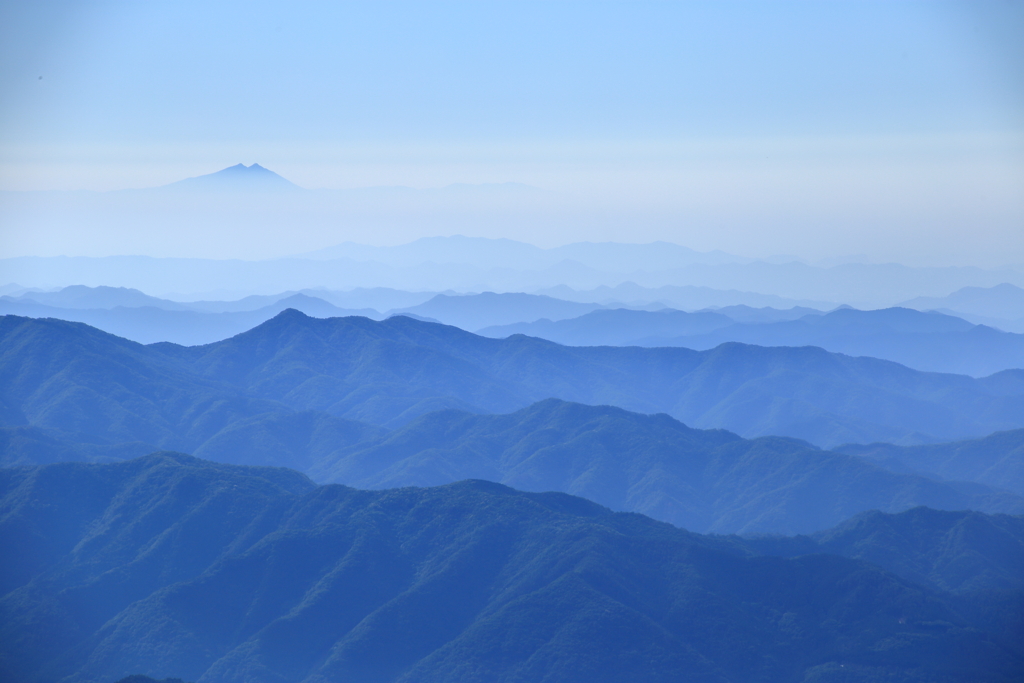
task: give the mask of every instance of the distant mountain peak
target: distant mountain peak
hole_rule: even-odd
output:
[[[301,188],[278,174],[256,163],[246,166],[241,163],[234,165],[213,173],[189,178],[164,186],[163,188],[185,189],[189,190],[236,191],[296,190]]]

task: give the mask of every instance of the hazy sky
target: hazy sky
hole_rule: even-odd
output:
[[[875,259],[946,263],[1024,262],[1024,2],[599,3],[595,2],[358,3],[178,2],[5,2],[0,5],[0,190],[113,189],[158,185],[235,164],[259,162],[305,187],[349,188],[391,184],[427,188],[456,183],[521,182],[563,197],[556,219],[515,227],[506,220],[460,225],[458,231],[555,244],[583,239],[668,240],[703,249],[719,248],[754,256],[783,252],[814,258],[861,252]],[[310,248],[347,240],[384,243],[445,231],[434,220],[375,231],[340,221],[336,230],[310,229],[299,240]],[[118,241],[97,228],[90,237],[101,252],[118,253]],[[21,251],[38,248],[11,224],[2,228]],[[134,245],[135,251],[188,253],[163,241]],[[286,249],[289,235],[270,235],[262,255]]]

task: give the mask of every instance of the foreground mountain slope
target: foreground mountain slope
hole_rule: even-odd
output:
[[[897,512],[920,504],[942,509],[1024,513],[1024,498],[976,484],[937,482],[915,475],[889,472],[864,459],[818,449],[792,439],[767,437],[747,441],[722,430],[694,430],[666,415],[642,415],[607,406],[593,407],[550,399],[508,415],[476,415],[452,410],[429,414],[376,441],[337,450],[307,470],[315,480],[369,488],[437,485],[468,478],[492,480],[526,491],[561,491],[587,498],[613,509],[639,512],[693,531],[804,533],[826,528],[869,508]]]
[[[0,672],[6,680],[113,681],[131,672],[207,683],[240,680],[311,681],[558,681],[679,680],[1010,681],[1024,672],[1022,659],[959,616],[951,601],[859,561],[820,554],[791,559],[750,556],[736,540],[700,537],[636,515],[612,513],[592,503],[560,494],[528,494],[480,481],[435,488],[364,492],[337,486],[317,487],[286,471],[216,465],[173,453],[109,465],[64,464],[0,472],[0,536],[5,546],[28,550],[3,560],[6,593],[0,599]]]

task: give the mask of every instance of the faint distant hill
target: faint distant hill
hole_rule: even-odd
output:
[[[44,292],[28,292],[15,296],[0,296],[0,301],[21,304],[38,303],[49,307],[73,309],[108,309],[120,306],[132,308],[148,306],[153,306],[170,310],[189,310],[187,305],[172,301],[151,296],[132,288],[103,286],[91,287],[80,285],[72,285],[56,291]]]
[[[697,264],[714,265],[733,263],[748,263],[753,260],[718,251],[701,252],[679,245],[661,241],[642,244],[610,242],[581,242],[550,248],[543,248],[514,240],[457,235],[425,237],[406,244],[391,246],[372,246],[348,242],[299,255],[304,258],[319,259],[349,258],[356,260],[370,260],[397,266],[409,266],[427,262],[440,263],[470,263],[485,267],[521,269],[548,268],[565,261],[575,262],[600,271],[619,272],[651,271]],[[461,191],[481,191],[481,186],[467,186]]]
[[[688,311],[737,305],[785,309],[800,306],[829,311],[841,302],[865,308],[883,307],[922,294],[948,291],[950,287],[1013,283],[1024,286],[1024,274],[1007,269],[923,268],[853,264],[823,269],[797,263],[705,263],[688,260],[681,246],[605,244],[591,262],[585,252],[547,264],[531,261],[530,253],[552,254],[527,244],[481,240],[484,246],[462,253],[458,245],[469,239],[437,238],[428,254],[405,248],[353,247],[348,255],[324,259],[302,257],[244,260],[128,256],[92,257],[13,257],[0,260],[0,283],[19,283],[22,287],[50,288],[77,284],[129,286],[148,292],[255,292],[384,287],[409,291],[453,292],[529,292],[581,303],[617,303],[631,307],[657,304]],[[185,225],[198,240],[206,228],[221,230],[227,225],[236,227],[238,236],[276,224],[286,232],[300,214],[306,224],[336,231],[340,216],[375,216],[395,212],[389,219],[404,224],[431,211],[428,197],[408,201],[401,215],[389,204],[353,203],[328,191],[266,192],[180,192],[157,190],[69,195],[0,192],[0,210],[39,226],[75,224],[79,229],[124,224],[136,229],[180,231]],[[502,256],[502,245],[510,247],[513,257]]]
[[[888,359],[919,370],[985,376],[1008,369],[1024,368],[1024,336],[972,323],[955,316],[903,308],[862,311],[846,307],[825,314],[815,313],[804,315],[794,320],[771,320],[771,315],[762,312],[763,322],[733,322],[724,312],[757,321],[754,311],[732,308],[686,314],[680,311],[638,311],[622,309],[593,311],[577,318],[558,320],[549,319],[479,329],[481,335],[500,338],[515,334],[524,334],[574,346],[596,346],[600,345],[675,346],[704,350],[729,342],[738,342],[763,346],[817,346],[832,352]]]
[[[736,324],[732,318],[715,311],[687,312],[670,309],[655,311],[630,310],[618,308],[595,310],[578,317],[558,320],[547,317],[535,321],[485,327],[477,331],[483,336],[503,338],[516,334],[521,334],[537,337],[572,346],[615,346],[644,345],[655,346],[659,344],[642,344],[641,340],[652,338],[673,338],[689,334],[701,334]],[[684,344],[661,344],[666,346]]]
[[[156,189],[200,191],[263,191],[300,190],[301,188],[276,173],[265,168],[256,163],[249,166],[240,163],[213,173],[189,178],[169,184]]]
[[[902,306],[919,310],[935,310],[960,315],[976,323],[993,325],[1007,331],[1024,333],[1024,289],[1009,283],[1003,283],[992,287],[964,287],[944,297],[919,297],[903,302]]]
[[[391,314],[412,314],[421,318],[427,318],[475,332],[481,328],[523,321],[535,321],[542,318],[557,320],[576,317],[594,310],[598,305],[566,301],[547,296],[521,293],[503,293],[486,292],[475,295],[457,295],[439,294],[424,303],[411,307],[390,311]]]
[[[602,286],[587,290],[575,289],[564,284],[535,291],[536,294],[543,294],[570,301],[605,304],[619,302],[637,306],[657,303],[667,307],[690,311],[740,306],[745,308],[787,310],[798,307],[806,313],[835,308],[836,303],[818,300],[788,298],[771,294],[731,289],[718,289],[706,286],[684,285],[642,286],[630,280],[614,286]]]

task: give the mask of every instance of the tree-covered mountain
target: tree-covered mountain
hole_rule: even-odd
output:
[[[485,338],[451,327],[398,316],[379,322],[360,317],[313,319],[291,309],[253,329],[224,341],[199,347],[158,344],[145,347],[73,323],[6,316],[0,323],[0,379],[0,399],[9,414],[8,423],[84,432],[103,440],[115,432],[120,440],[153,441],[150,433],[188,435],[190,442],[156,441],[162,447],[189,450],[230,412],[252,416],[254,410],[316,410],[347,419],[397,427],[427,412],[450,408],[486,413],[510,412],[549,397],[589,404],[608,404],[643,413],[665,412],[694,427],[728,429],[748,438],[771,434],[801,438],[822,446],[880,441],[911,443],[972,437],[1024,426],[1024,376],[1010,372],[982,379],[918,372],[891,362],[832,354],[816,348],[767,348],[728,343],[703,353],[681,348],[577,348],[517,335],[505,340]],[[119,372],[127,373],[125,382],[113,380]],[[211,410],[218,416],[198,419]]]
[[[863,445],[847,445],[840,447],[838,451],[870,459],[893,471],[921,473],[934,478],[964,481],[973,481],[1024,495],[1024,429],[997,433],[978,439],[926,445],[904,447],[882,443]]]
[[[486,479],[528,491],[561,491],[587,498],[613,509],[639,512],[693,531],[803,533],[824,529],[867,509],[899,512],[919,504],[947,510],[969,509],[1024,514],[1024,498],[976,484],[932,481],[922,476],[890,472],[862,458],[818,449],[794,439],[767,436],[748,441],[723,430],[694,430],[666,415],[642,415],[607,406],[595,407],[549,399],[508,415],[476,415],[455,410],[428,414],[381,438],[334,451],[306,470],[315,480],[375,489],[408,486],[432,486],[465,479]],[[253,451],[245,431],[233,447],[242,452]]]
[[[988,515],[973,511],[948,511],[917,507],[897,514],[887,514],[877,510],[864,512],[832,528],[806,536],[789,537],[769,536],[749,538],[745,541],[759,552],[791,556],[820,552],[865,560],[919,584],[939,590],[960,593],[984,591],[1024,591],[1024,515]]]
[[[689,313],[674,311],[640,311],[621,309],[595,311],[579,317],[561,320],[541,320],[484,328],[478,333],[500,338],[515,334],[525,334],[569,345],[604,345],[681,346],[701,350],[710,349],[727,342],[738,342],[763,346],[817,346],[832,352],[891,360],[919,370],[984,376],[1007,369],[1024,367],[1024,336],[972,323],[955,316],[898,308],[865,311],[841,308],[825,314],[814,312],[796,319],[765,322],[732,322],[724,311]]]
[[[858,560],[819,554],[790,558],[756,556],[740,539],[698,536],[635,514],[613,513],[591,502],[561,494],[523,493],[486,481],[372,492],[332,485],[319,487],[287,470],[220,465],[164,452],[118,464],[92,465],[72,463],[0,471],[0,545],[19,550],[0,559],[0,678],[23,681],[115,681],[132,673],[210,683],[241,680],[482,681],[1012,681],[1024,674],[1024,657],[1003,642],[1014,633],[990,635],[961,613],[959,601]]]
[[[796,439],[767,436],[748,441],[723,430],[694,430],[666,415],[643,415],[608,406],[590,406],[549,399],[510,414],[482,415],[452,409],[429,413],[394,431],[336,417],[321,411],[293,411],[272,401],[238,401],[234,410],[211,408],[198,414],[205,428],[187,430],[182,437],[161,434],[149,441],[97,442],[101,435],[65,434],[29,426],[0,428],[0,448],[8,465],[80,460],[103,462],[143,455],[166,443],[189,443],[195,456],[233,464],[287,466],[304,472],[316,480],[370,488],[437,485],[470,478],[491,480],[529,491],[562,491],[585,497],[616,510],[640,512],[694,531],[801,533],[826,528],[861,511],[874,508],[895,512],[920,504],[942,509],[974,509],[989,512],[1024,513],[1024,498],[975,483],[937,482],[913,473],[895,473],[860,457],[821,450]]]
[[[321,413],[313,415],[267,399],[253,398],[232,385],[205,379],[184,369],[161,353],[81,324],[54,320],[32,320],[8,316],[0,319],[0,446],[0,462],[11,464],[134,457],[161,447],[196,452],[213,439],[225,444],[235,429],[251,429],[250,439],[259,434],[269,435],[262,448],[243,453],[220,449],[218,459],[256,464],[287,465],[301,470],[313,464],[306,458],[331,452],[308,446],[324,440],[346,446],[382,432],[379,428]]]
[[[978,483],[938,482],[912,472],[893,472],[855,455],[824,451],[792,438],[768,437],[746,440],[728,432],[691,429],[667,415],[643,415],[612,407],[596,407],[549,399],[512,412],[516,399],[526,402],[524,386],[494,375],[493,347],[515,343],[478,338],[453,328],[403,319],[378,323],[364,319],[314,320],[292,312],[229,342],[196,348],[161,345],[144,347],[75,323],[5,318],[0,322],[0,419],[0,455],[7,466],[77,460],[108,463],[171,447],[219,462],[292,467],[321,480],[373,488],[441,484],[468,478],[490,479],[528,490],[556,490],[582,495],[617,510],[636,511],[697,531],[802,533],[820,530],[867,509],[898,512],[914,506],[1022,513],[1022,497]],[[401,400],[423,410],[433,404],[443,409],[414,417],[395,431],[338,416],[337,394],[344,398],[343,408],[383,410]],[[564,356],[555,355],[548,367],[528,358],[504,359],[506,377],[518,362],[536,377]],[[560,354],[581,351],[520,337],[527,346]],[[471,411],[445,408],[461,395]],[[588,369],[585,356],[574,360],[581,374]],[[499,415],[480,415],[481,403]]]

